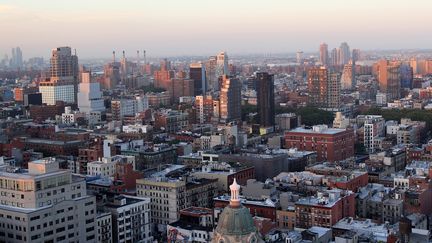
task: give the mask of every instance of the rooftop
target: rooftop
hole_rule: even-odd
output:
[[[308,128],[300,127],[290,130],[289,132],[300,133],[322,134],[327,134],[332,135],[340,133],[346,131],[346,129],[330,128],[329,128],[325,125],[319,125],[317,126],[313,126],[312,128]]]

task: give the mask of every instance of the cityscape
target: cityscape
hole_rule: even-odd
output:
[[[59,1],[45,0],[30,2],[5,0],[0,6],[0,151],[0,242],[14,242],[187,243],[357,243],[370,242],[409,243],[432,242],[432,36],[429,30],[431,2],[419,0],[410,3],[386,0],[375,2],[371,0],[346,2],[341,0],[292,2],[288,1],[197,1],[193,0],[157,2],[153,1]]]

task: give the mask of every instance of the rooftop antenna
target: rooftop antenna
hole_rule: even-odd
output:
[[[115,62],[115,51],[112,52],[113,56],[113,62]]]

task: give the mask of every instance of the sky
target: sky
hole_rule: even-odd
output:
[[[338,46],[345,41],[353,48],[359,48],[364,50],[389,49],[405,49],[432,48],[432,29],[431,0],[260,0],[22,0],[0,0],[0,56],[11,53],[11,47],[20,46],[25,59],[35,56],[49,57],[51,49],[60,46],[70,46],[76,49],[80,58],[109,57],[114,49],[118,53],[125,49],[127,55],[136,57],[136,50],[145,50],[149,56],[208,55],[223,51],[233,54],[247,54],[284,53],[300,51],[308,52],[317,51],[321,42],[326,42],[330,49]]]

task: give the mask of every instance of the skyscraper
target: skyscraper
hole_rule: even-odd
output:
[[[217,57],[215,56],[211,56],[207,62],[205,63],[206,75],[207,86],[207,90],[217,90],[218,86],[218,78],[216,72],[217,61]]]
[[[334,66],[338,65],[339,56],[338,55],[338,49],[334,48],[333,48],[331,52],[331,65]]]
[[[303,51],[298,51],[296,54],[296,60],[298,64],[302,64],[303,62]]]
[[[412,89],[413,85],[413,69],[408,63],[404,63],[400,65],[401,79],[401,88],[405,88]]]
[[[52,54],[50,60],[50,76],[55,77],[64,78],[62,77],[71,78],[74,80],[78,80],[79,69],[78,64],[78,59],[76,55],[72,55],[71,48],[69,47],[59,47],[52,50]]]
[[[352,52],[352,60],[355,65],[355,62],[360,60],[361,56],[361,54],[360,49],[353,49]]]
[[[338,108],[340,104],[340,77],[339,73],[334,73],[330,72],[324,67],[315,67],[308,70],[308,76],[309,104],[313,106],[324,108]]]
[[[344,65],[348,63],[351,58],[350,48],[346,42],[342,42],[340,46],[339,58],[340,62],[339,61],[338,65]]]
[[[21,47],[15,47],[17,48],[12,48],[12,59],[10,61],[10,66],[13,68],[17,68],[15,69],[22,68],[23,64],[23,61],[22,52],[20,48]]]
[[[328,45],[326,43],[322,43],[320,46],[320,61],[322,64],[323,65],[328,65],[329,56],[328,51]]]
[[[257,101],[259,120],[260,125],[264,127],[274,126],[275,122],[274,87],[274,76],[266,72],[259,72],[256,74],[257,96]]]
[[[59,80],[66,80],[67,82],[71,81],[74,87],[74,102],[76,102],[78,89],[78,84],[79,76],[78,78],[79,73],[78,58],[75,54],[73,55],[70,47],[59,47],[52,50],[52,54],[50,60],[50,68],[51,78]]]
[[[341,89],[345,90],[354,88],[355,86],[355,68],[352,62],[347,63],[349,64],[344,65],[344,66],[341,78]]]
[[[223,121],[228,122],[234,120],[241,119],[241,85],[238,79],[231,77],[227,75],[222,75],[222,82],[220,94],[220,117]]]
[[[219,91],[221,87],[220,86],[220,81],[219,83],[220,78],[224,75],[229,75],[228,54],[227,56],[226,52],[222,52],[215,56],[211,56],[206,65],[206,69],[208,77],[208,89],[210,89],[215,91]]]
[[[192,63],[191,65],[190,63],[189,75],[190,79],[194,80],[194,95],[196,96],[205,94],[207,89],[206,86],[207,86],[206,81],[206,72],[205,67],[206,66],[201,63]]]
[[[340,73],[336,72],[329,72],[328,74],[327,95],[327,103],[326,107],[329,108],[339,108],[340,106],[340,91],[341,85],[340,81],[341,77]]]
[[[217,55],[217,64],[216,73],[217,77],[224,75],[231,75],[229,74],[228,63],[228,56],[226,52],[222,52]]]
[[[379,87],[380,91],[386,94],[388,102],[389,101],[401,98],[400,97],[401,81],[400,62],[391,62],[387,60],[380,60],[378,63],[378,75]]]
[[[77,99],[77,94],[78,86],[77,86],[79,70],[78,63],[78,59],[76,55],[72,55],[70,47],[60,47],[52,50],[50,62],[50,78],[44,81],[39,84],[39,90],[42,94],[42,98],[43,102],[50,105],[54,105],[56,101],[63,101],[67,103],[75,103]]]

